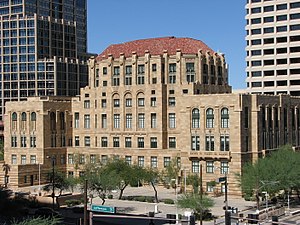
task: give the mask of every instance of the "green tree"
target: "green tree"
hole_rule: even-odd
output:
[[[156,187],[157,182],[158,184],[159,177],[159,173],[158,171],[153,169],[154,168],[139,168],[142,174],[141,176],[143,180],[149,183],[152,187],[154,191],[154,197],[157,204],[159,202],[158,197],[158,193]]]
[[[106,204],[105,203],[105,199],[107,195],[110,191],[118,188],[119,182],[119,178],[117,174],[115,172],[117,171],[111,171],[104,167],[102,167],[98,164],[87,164],[85,168],[85,173],[82,182],[85,180],[88,180],[88,189],[90,193],[96,192],[98,196],[102,201],[102,205]]]
[[[248,163],[244,165],[242,171],[242,175],[237,176],[241,185],[242,191],[245,197],[249,197],[255,195],[257,204],[257,209],[259,209],[259,205],[260,197],[263,191],[267,191],[271,196],[275,196],[280,190],[288,191],[293,189],[296,190],[300,187],[300,169],[298,165],[300,158],[300,153],[295,151],[289,146],[283,146],[277,151],[275,151],[267,156],[268,157],[258,159],[255,163]]]
[[[12,225],[56,225],[61,223],[59,222],[61,222],[59,218],[51,217],[53,218],[43,218],[40,217],[36,218],[29,218],[18,222],[13,220]]]
[[[196,174],[191,174],[189,175],[188,176],[186,180],[187,184],[188,185],[192,185],[193,189],[193,193],[195,194],[199,192],[200,181],[200,177]]]
[[[210,209],[210,208],[214,206],[214,202],[212,199],[205,195],[201,196],[202,195],[191,193],[193,194],[186,194],[179,197],[177,201],[177,205],[181,208],[187,208],[192,210],[197,218],[199,218],[202,222],[202,218],[204,218],[205,213],[207,213]]]
[[[53,190],[53,184],[54,186],[54,196],[56,199],[56,203],[58,208],[60,207],[59,205],[58,198],[62,195],[63,191],[69,190],[70,184],[65,173],[59,171],[55,171],[54,174],[54,183],[53,180],[53,173],[51,172],[50,171],[48,175],[50,183],[45,185],[42,189],[48,192],[49,192]]]
[[[136,167],[130,165],[126,162],[124,160],[118,159],[114,159],[110,161],[103,167],[103,173],[110,174],[114,174],[116,180],[118,180],[118,189],[120,190],[119,199],[121,199],[123,195],[125,188],[131,183],[135,183],[139,182],[140,178],[140,171],[138,171]]]
[[[0,140],[0,161],[3,161],[4,159],[4,144],[2,140]]]
[[[4,172],[4,187],[7,188],[8,180],[8,174],[10,170],[10,165],[6,163],[5,162],[2,166],[2,168]]]
[[[171,162],[165,167],[161,174],[162,179],[164,183],[173,187],[177,186],[176,181],[178,182],[178,178],[180,170],[181,169],[180,166],[177,161],[178,157],[174,157],[176,158],[172,158]]]

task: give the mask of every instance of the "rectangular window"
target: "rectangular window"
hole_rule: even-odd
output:
[[[200,136],[196,135],[193,135],[191,138],[191,144],[192,142],[191,147],[191,149],[194,151],[199,151],[200,149]]]
[[[197,175],[200,171],[200,164],[199,160],[192,160],[192,173],[197,173]]]
[[[132,146],[132,144],[131,137],[125,137],[125,147],[127,148],[131,148]]]
[[[132,114],[126,114],[126,122],[125,126],[127,129],[131,129],[132,127]]]
[[[145,99],[143,98],[138,98],[138,106],[140,107],[144,107],[145,105]]]
[[[151,128],[156,128],[157,126],[157,120],[156,113],[151,113]]]
[[[36,136],[31,135],[30,138],[30,146],[31,148],[35,148],[36,146]]]
[[[175,97],[169,97],[168,100],[168,104],[170,107],[174,107],[176,105],[176,101]]]
[[[120,147],[119,137],[113,137],[113,147]]]
[[[125,85],[132,85],[132,66],[126,66],[125,69]]]
[[[168,80],[170,84],[176,83],[176,63],[172,63],[170,64],[169,65],[169,80]]]
[[[158,164],[157,157],[155,156],[151,156],[151,168],[157,168]]]
[[[156,105],[156,97],[151,97],[151,107],[155,107]]]
[[[229,163],[226,161],[221,161],[221,174],[228,174],[229,170]]]
[[[169,167],[171,163],[171,157],[164,157],[164,168]]]
[[[84,140],[85,147],[89,147],[90,145],[91,139],[90,141],[90,136],[86,136],[85,135]]]
[[[145,165],[144,160],[144,156],[138,156],[138,166],[140,167],[144,167],[144,163]]]
[[[114,127],[115,129],[119,129],[120,127],[120,114],[114,114]]]
[[[220,151],[229,151],[229,145],[230,147],[229,142],[230,144],[229,139],[229,135],[221,135],[220,138]]]
[[[21,164],[24,164],[22,165],[26,164],[26,155],[21,155]]]
[[[195,72],[194,63],[186,63],[186,80],[189,84],[189,82],[194,82],[195,80]]]
[[[115,99],[113,100],[114,106],[115,107],[117,108],[120,107],[120,99]]]
[[[85,109],[89,109],[90,107],[90,100],[84,100],[84,107]]]
[[[36,164],[36,155],[30,155],[30,164]]]
[[[72,154],[68,154],[68,164],[72,165],[73,163],[74,165],[74,155]]]
[[[137,141],[138,143],[137,144],[138,148],[144,148],[144,137],[138,137]]]
[[[17,147],[17,136],[11,136],[11,147]]]
[[[176,148],[176,137],[169,137],[169,148]]]
[[[95,164],[96,162],[96,155],[92,154],[90,156],[90,163]]]
[[[143,128],[141,129],[145,128],[145,114],[143,113],[139,113],[138,116],[138,128]]]
[[[90,129],[90,116],[91,115],[87,114],[85,115],[84,116],[84,128],[86,129]]]
[[[107,107],[107,103],[106,99],[102,99],[101,102],[101,106],[102,108],[106,108]]]
[[[80,146],[80,141],[79,136],[75,136],[75,146]]]
[[[127,98],[125,101],[125,106],[128,107],[132,107],[132,99],[131,98]]]
[[[74,123],[75,128],[79,128],[79,114],[77,111],[74,115],[75,125]]]
[[[125,156],[125,162],[129,165],[133,164],[132,163],[132,157],[130,156]]]
[[[103,128],[107,128],[107,115],[106,114],[102,114],[101,117],[101,127]]]
[[[101,147],[108,147],[108,138],[106,137],[101,137]]]
[[[80,154],[79,157],[79,164],[84,164],[85,162],[85,155],[84,154]]]
[[[150,137],[150,147],[153,148],[157,148],[157,137]]]
[[[214,151],[214,136],[212,135],[206,135],[205,139],[206,137],[206,142],[205,146],[206,144],[205,148],[206,146],[206,151]]]
[[[174,113],[169,113],[169,128],[170,128],[173,129],[171,128],[176,128],[176,114]]]
[[[17,155],[13,154],[12,156],[11,154],[11,164],[14,164],[12,165],[17,164]]]
[[[27,146],[26,141],[26,136],[21,136],[21,147],[25,147],[24,148]]]
[[[214,162],[212,161],[206,161],[206,173],[214,173]]]

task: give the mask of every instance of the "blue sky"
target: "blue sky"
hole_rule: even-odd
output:
[[[108,45],[146,38],[171,36],[182,37],[189,37],[203,41],[214,50],[225,54],[226,60],[229,65],[229,81],[234,89],[241,89],[246,87],[245,58],[245,0],[88,0],[88,51],[94,53],[100,54]]]

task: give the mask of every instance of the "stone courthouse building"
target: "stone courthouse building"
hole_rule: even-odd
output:
[[[5,162],[11,166],[8,185],[22,187],[46,182],[46,176],[51,167],[51,157],[55,157],[55,166],[66,172],[70,176],[81,176],[84,163],[105,162],[110,158],[115,157],[123,158],[129,163],[162,170],[175,158],[181,169],[180,175],[182,180],[184,174],[200,173],[200,164],[203,169],[203,186],[206,192],[213,192],[213,187],[209,186],[209,182],[228,175],[228,194],[241,194],[235,174],[241,172],[241,168],[246,162],[253,161],[282,145],[289,144],[299,147],[300,137],[300,98],[287,95],[267,95],[233,94],[228,83],[228,70],[224,55],[216,52],[199,40],[188,38],[165,37],[132,41],[126,43],[111,45],[95,58],[89,60],[89,85],[81,90],[80,96],[70,98],[62,97],[32,97],[26,102],[10,102],[6,104],[5,125]],[[225,190],[221,183],[216,186],[220,191]]]

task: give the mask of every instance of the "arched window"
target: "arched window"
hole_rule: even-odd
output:
[[[17,128],[17,113],[15,112],[13,112],[11,118],[12,122],[11,126],[12,124],[12,130],[16,130]]]
[[[31,114],[31,121],[36,121],[36,114],[37,113],[33,112]]]
[[[24,121],[28,120],[27,119],[26,113],[24,112],[22,112],[21,116],[21,120]]]
[[[60,112],[60,124],[61,130],[64,130],[65,128],[65,116],[64,112]]]
[[[199,128],[200,126],[200,112],[198,108],[196,108],[192,110],[192,128]]]
[[[50,127],[51,131],[55,131],[56,129],[56,118],[54,117],[56,117],[54,112],[51,112],[50,115]]]
[[[229,112],[228,108],[223,108],[221,111],[221,128],[228,128],[229,126]]]
[[[212,108],[208,108],[206,111],[206,128],[213,128],[214,126],[214,110]]]
[[[17,121],[17,113],[15,112],[13,113],[12,114],[12,121]]]

